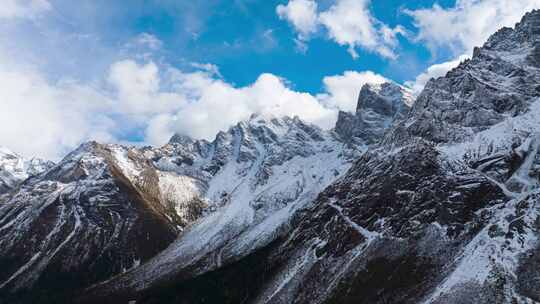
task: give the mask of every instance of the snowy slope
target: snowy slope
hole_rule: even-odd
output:
[[[104,279],[138,265],[166,247],[177,236],[179,223],[170,219],[166,210],[157,199],[157,188],[156,175],[148,161],[132,150],[117,146],[107,146],[91,142],[84,144],[42,175],[27,180],[14,191],[6,202],[0,205],[0,263],[2,270],[0,277],[0,299],[13,303],[22,302],[56,302],[61,300],[55,297],[94,282]]]
[[[6,269],[0,277],[0,293],[13,304],[17,299],[24,303],[39,300],[43,302],[62,302],[79,288],[125,272],[119,279],[125,287],[142,290],[188,271],[190,276],[208,272],[252,253],[285,235],[295,214],[309,207],[321,191],[347,171],[354,160],[367,149],[367,145],[353,145],[344,141],[334,130],[324,131],[297,118],[253,115],[250,119],[217,134],[214,141],[196,140],[178,134],[172,137],[170,143],[162,147],[129,148],[118,145],[104,145],[93,142],[84,144],[40,175],[27,179],[38,167],[9,154],[6,167],[17,173],[20,181],[0,207],[0,263]],[[163,250],[177,236],[177,240]],[[152,261],[148,259],[159,253]]]
[[[158,285],[179,276],[193,276],[212,271],[248,255],[266,246],[287,233],[292,219],[298,212],[309,208],[320,192],[348,170],[353,160],[364,153],[368,145],[352,145],[334,131],[325,131],[294,118],[253,115],[248,121],[241,122],[225,132],[219,133],[213,142],[193,140],[185,136],[175,135],[169,144],[161,148],[148,149],[144,152],[160,171],[183,178],[190,183],[177,193],[188,200],[194,196],[203,202],[205,216],[188,227],[177,241],[151,261],[111,281],[105,283],[108,287],[94,287],[101,295],[106,295],[105,290],[114,293],[118,285],[133,294]],[[382,134],[390,124],[380,126]],[[406,101],[394,99],[395,106]]]
[[[194,263],[209,260],[195,270],[202,273],[219,267],[265,246],[285,231],[292,217],[298,209],[304,208],[315,199],[320,192],[349,168],[353,159],[362,153],[365,147],[350,148],[339,140],[334,131],[324,131],[312,125],[306,124],[297,118],[283,118],[254,116],[248,121],[239,123],[226,132],[218,134],[214,142],[194,141],[176,135],[166,147],[145,151],[160,170],[183,177],[192,184],[184,189],[192,189],[205,204],[208,215],[192,225],[176,242],[152,261],[123,276],[120,285],[128,284],[135,290],[141,290],[166,277],[174,277]]]

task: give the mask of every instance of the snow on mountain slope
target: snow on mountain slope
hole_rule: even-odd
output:
[[[172,172],[197,181],[197,191],[209,210],[209,215],[194,224],[172,245],[153,260],[119,278],[121,286],[141,290],[156,282],[178,275],[194,263],[201,263],[194,273],[203,273],[246,255],[268,244],[284,231],[295,212],[313,201],[322,190],[347,170],[355,156],[360,155],[365,148],[350,149],[339,140],[333,132],[323,131],[312,125],[308,125],[297,118],[282,118],[253,116],[249,121],[240,123],[226,132],[218,133],[215,142],[195,141],[179,136],[173,137],[170,144],[162,148],[145,151],[160,170]]]
[[[397,128],[393,129],[394,135],[386,138],[399,146],[411,136],[420,136],[438,143],[445,142],[465,141],[481,131],[510,117],[520,115],[529,110],[529,105],[540,96],[540,74],[537,70],[540,66],[536,61],[538,57],[540,24],[535,16],[537,12],[528,14],[514,29],[504,28],[492,35],[482,48],[475,48],[472,58],[463,62],[444,77],[429,81],[412,108],[412,115]]]
[[[83,286],[104,279],[138,265],[166,247],[177,235],[177,222],[170,219],[166,210],[157,199],[157,176],[147,160],[138,156],[137,151],[117,146],[106,146],[91,142],[83,145],[67,156],[59,163],[40,176],[26,180],[0,207],[0,264],[2,268],[0,275],[0,299],[9,303],[26,302],[63,302],[61,296]],[[139,177],[142,182],[136,184],[135,177]]]
[[[227,131],[218,133],[214,141],[196,140],[177,134],[163,147],[128,148],[117,145],[104,145],[93,142],[84,144],[40,175],[26,179],[28,175],[39,172],[38,163],[33,168],[11,154],[5,157],[11,171],[20,173],[21,180],[0,207],[0,263],[5,269],[0,277],[0,295],[11,303],[46,302],[64,302],[79,288],[124,272],[119,278],[129,289],[142,290],[161,284],[167,278],[205,273],[248,255],[274,241],[285,234],[294,215],[309,206],[323,189],[348,170],[353,160],[367,150],[367,145],[348,145],[333,131],[324,131],[297,118],[253,115],[249,120],[238,123]],[[27,169],[27,176],[13,168]],[[178,236],[168,249],[162,250]],[[160,252],[152,262],[148,259]]]
[[[117,286],[128,289],[130,293],[135,293],[158,285],[165,280],[181,276],[195,275],[213,270],[249,254],[267,245],[286,232],[293,217],[298,211],[307,208],[320,192],[349,168],[353,160],[364,152],[367,146],[352,146],[345,143],[334,131],[323,131],[296,118],[263,117],[255,115],[248,121],[239,123],[226,132],[219,133],[213,142],[197,141],[176,134],[164,148],[146,150],[146,154],[160,170],[170,172],[196,181],[199,198],[204,201],[209,214],[189,227],[177,241],[153,260],[106,284],[112,293]],[[103,290],[100,285],[96,290]]]
[[[431,80],[413,105],[406,89],[392,83],[362,88],[356,114],[341,113],[334,131],[323,131],[298,119],[254,116],[217,135],[212,142],[175,135],[166,146],[159,148],[127,149],[117,146],[104,147],[112,161],[106,166],[91,162],[93,168],[116,168],[141,197],[144,205],[181,234],[170,246],[123,273],[118,271],[102,277],[103,281],[83,291],[76,300],[83,303],[115,303],[135,300],[139,303],[426,303],[434,304],[493,303],[539,303],[540,227],[540,88],[540,11],[532,11],[513,29],[502,29],[492,36],[483,47],[475,49],[473,56],[443,77]],[[40,261],[51,256],[34,250],[1,281],[12,289],[34,278]],[[19,234],[10,230],[12,220],[20,221],[18,228],[35,216],[31,211],[10,213],[5,205],[0,210],[0,228],[12,233],[0,245],[14,246],[9,240]],[[63,192],[80,170],[63,170],[52,179],[58,185],[37,201],[52,202],[56,191]],[[30,179],[12,199],[24,194],[25,186],[35,194],[39,188],[31,184],[48,182],[44,179]],[[64,232],[52,248],[63,248],[63,242],[71,242],[70,233]],[[6,206],[25,208],[22,199]],[[78,232],[76,215],[72,231]]]

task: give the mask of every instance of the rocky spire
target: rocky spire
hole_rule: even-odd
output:
[[[354,114],[341,111],[339,112],[335,130],[343,140],[360,144],[370,144],[378,141],[395,120],[401,118],[409,109],[413,102],[413,98],[410,90],[392,82],[380,84],[365,84],[361,89],[358,99],[356,111]]]

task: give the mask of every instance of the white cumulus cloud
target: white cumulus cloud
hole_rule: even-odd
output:
[[[0,145],[5,146],[26,156],[39,156],[56,160],[85,140],[95,140],[106,142],[123,142],[130,138],[127,134],[140,134],[145,143],[156,145],[164,144],[176,131],[197,138],[213,139],[218,131],[225,130],[239,121],[247,119],[254,113],[278,116],[298,116],[307,121],[328,129],[334,126],[338,109],[354,111],[359,88],[366,82],[384,82],[385,78],[371,72],[358,72],[348,71],[341,75],[330,76],[323,79],[324,92],[316,95],[293,90],[285,79],[269,73],[262,74],[251,84],[239,87],[225,81],[216,72],[218,67],[208,64],[194,64],[197,70],[188,72],[165,65],[159,65],[152,61],[141,62],[130,59],[113,62],[100,82],[90,84],[67,80],[49,81],[40,71],[10,64],[5,57],[0,56],[0,119],[3,123],[0,133]]]
[[[111,105],[111,100],[89,86],[79,84],[75,82],[66,82],[50,83],[37,72],[27,69],[10,69],[0,63],[0,120],[2,124],[0,131],[0,144],[26,156],[33,156],[37,155],[47,158],[56,159],[77,145],[83,140],[91,138],[103,141],[114,141],[111,131],[116,127],[115,122],[106,115]]]
[[[284,80],[272,74],[261,74],[255,82],[248,86],[237,88],[222,80],[214,78],[209,74],[201,72],[193,73],[187,73],[177,72],[178,86],[186,97],[190,99],[187,105],[172,115],[160,117],[152,127],[152,131],[156,138],[162,137],[156,135],[157,129],[167,133],[180,132],[198,138],[212,139],[218,131],[226,129],[239,121],[247,119],[254,113],[279,116],[299,116],[309,122],[315,123],[323,127],[330,128],[335,120],[336,114],[335,110],[323,106],[315,97],[308,93],[297,92],[289,88]],[[169,127],[168,132],[165,126]]]
[[[455,6],[448,8],[444,8],[436,4],[433,7],[415,10],[405,10],[405,12],[414,18],[415,25],[419,30],[417,38],[421,41],[424,41],[434,52],[440,48],[449,48],[453,50],[455,54],[470,53],[473,47],[482,45],[490,35],[500,28],[506,26],[514,26],[526,12],[536,8],[540,8],[540,0],[457,0]]]
[[[401,28],[391,29],[373,17],[368,8],[370,0],[340,0],[327,11],[320,13],[320,22],[327,28],[329,37],[336,41],[338,44],[348,46],[348,50],[353,58],[358,57],[356,48],[360,47],[377,53],[384,57],[391,58],[397,58],[393,50],[397,43],[396,33],[399,33]]]
[[[172,111],[181,107],[187,103],[185,96],[172,90],[167,89],[171,84],[166,82],[169,80],[163,77],[164,72],[160,72],[158,66],[152,61],[143,64],[139,64],[132,60],[122,60],[112,64],[110,68],[107,80],[113,86],[116,96],[118,104],[118,108],[122,113],[145,119],[147,115]]]
[[[392,28],[375,18],[371,13],[369,9],[370,0],[337,0],[329,9],[319,12],[317,10],[317,2],[310,0],[290,0],[287,5],[278,5],[276,11],[279,17],[291,23],[298,34],[297,44],[301,49],[305,49],[307,40],[321,27],[325,29],[328,37],[340,45],[347,47],[349,52],[354,59],[358,57],[358,48],[377,53],[383,57],[394,59],[398,57],[394,50],[398,45],[398,34],[405,35],[405,29],[400,26]]]
[[[145,131],[146,141],[155,145],[163,144],[173,133],[178,132],[197,138],[213,139],[218,131],[225,130],[239,121],[248,119],[253,113],[278,116],[298,116],[307,121],[328,129],[334,126],[338,110],[354,111],[359,90],[366,83],[380,83],[388,80],[384,77],[369,71],[363,72],[347,71],[340,75],[328,76],[323,79],[324,92],[316,95],[291,89],[286,80],[269,73],[262,74],[250,85],[237,87],[225,81],[216,73],[217,67],[207,64],[194,64],[202,69],[194,72],[187,72],[170,67],[159,69],[154,63],[138,64],[132,61],[124,61],[113,64],[110,70],[109,81],[117,90],[116,98],[124,114],[136,114],[146,122]]]
[[[290,0],[286,6],[281,4],[276,7],[276,12],[280,18],[286,20],[291,23],[291,24],[299,34],[299,39],[303,40],[308,39],[310,35],[316,32],[318,23],[317,8],[317,3],[312,0]]]

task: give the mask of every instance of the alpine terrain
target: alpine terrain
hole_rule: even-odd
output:
[[[514,28],[499,29],[483,46],[474,49],[473,56],[442,77],[430,80],[416,98],[409,89],[392,82],[365,85],[361,88],[355,113],[340,112],[334,129],[325,131],[296,117],[275,117],[257,114],[218,134],[212,142],[175,134],[165,146],[139,148],[93,142],[85,143],[56,164],[40,160],[26,160],[7,150],[0,152],[0,303],[253,303],[268,304],[399,303],[454,304],[477,303],[540,303],[540,10],[528,12]]]

